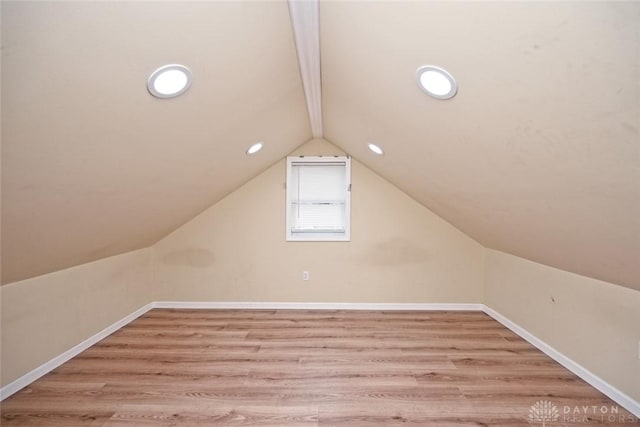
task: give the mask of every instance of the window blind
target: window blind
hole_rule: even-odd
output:
[[[333,233],[344,234],[346,225],[346,196],[348,187],[345,169],[347,164],[342,161],[317,163],[300,161],[291,163],[289,189],[290,210],[289,214],[291,233]]]

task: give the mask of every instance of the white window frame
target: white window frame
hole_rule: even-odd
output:
[[[286,241],[350,241],[350,216],[351,194],[351,158],[348,156],[292,156],[287,157],[286,212]],[[292,166],[306,163],[314,164],[331,163],[344,163],[345,167],[345,194],[344,198],[345,214],[344,232],[336,233],[326,232],[293,232],[292,229],[294,222],[291,217],[292,213],[291,207],[293,202],[291,191],[293,187],[290,183],[292,178]]]

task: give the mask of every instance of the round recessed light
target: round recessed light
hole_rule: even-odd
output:
[[[369,143],[368,146],[369,149],[374,153],[378,155],[383,155],[384,153],[382,149],[377,145],[372,143]]]
[[[250,155],[256,153],[262,149],[264,144],[262,143],[264,142],[259,142],[252,145],[252,146],[247,149],[246,154]]]
[[[177,64],[169,64],[156,69],[150,76],[148,80],[148,89],[151,94],[158,98],[169,98],[178,96],[186,91],[190,87],[192,78],[191,71],[185,66]]]
[[[449,99],[456,95],[457,91],[457,83],[451,74],[445,70],[439,67],[428,65],[420,67],[417,71],[417,80],[420,87],[424,92],[433,97],[439,99]]]

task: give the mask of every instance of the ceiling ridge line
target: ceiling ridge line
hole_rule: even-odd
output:
[[[289,9],[298,61],[309,117],[313,138],[323,138],[322,99],[320,53],[319,12],[319,0],[288,0]]]

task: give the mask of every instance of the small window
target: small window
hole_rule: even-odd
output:
[[[286,240],[291,241],[350,241],[350,157],[287,157],[287,197]]]

